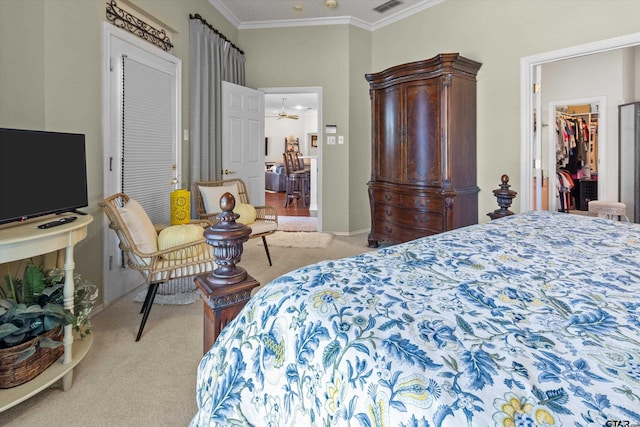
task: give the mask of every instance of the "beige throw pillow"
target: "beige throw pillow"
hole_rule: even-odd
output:
[[[219,186],[199,186],[199,188],[203,201],[205,209],[207,213],[216,213],[221,212],[220,205],[220,199],[224,193],[228,192],[232,194],[235,199],[236,205],[240,203],[240,199],[238,190],[235,184]]]
[[[141,252],[146,253],[157,252],[157,233],[153,224],[143,208],[138,202],[133,199],[129,199],[129,201],[124,207],[118,208],[120,214],[130,233],[134,243]]]

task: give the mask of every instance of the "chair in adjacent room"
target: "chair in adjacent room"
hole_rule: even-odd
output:
[[[285,207],[290,206],[295,200],[299,200],[304,208],[309,206],[309,187],[310,177],[309,171],[304,169],[304,165],[299,158],[296,153],[288,152],[284,152],[283,156],[285,164],[286,176],[286,186]]]
[[[204,229],[212,224],[208,220],[195,220],[188,224],[170,226],[162,230],[159,234],[142,206],[135,200],[122,193],[117,193],[98,203],[103,209],[109,221],[109,227],[114,230],[119,241],[119,248],[123,251],[128,266],[141,273],[147,286],[147,292],[141,311],[143,315],[136,338],[139,341],[151,310],[159,285],[170,280],[190,277],[213,271],[217,268],[211,247],[205,242]]]
[[[591,213],[595,213],[598,217],[618,220],[624,218],[627,222],[631,222],[626,214],[626,204],[621,202],[615,202],[596,200],[592,200],[588,202],[588,211]]]
[[[266,237],[276,231],[278,227],[278,217],[277,210],[271,206],[251,206],[244,181],[240,179],[230,179],[217,181],[196,182],[192,183],[192,195],[196,212],[199,218],[208,220],[215,224],[217,221],[216,217],[221,211],[219,205],[220,199],[224,193],[229,192],[234,196],[236,203],[234,211],[241,216],[236,220],[250,227],[252,231],[249,238],[261,237],[270,267],[272,263]]]

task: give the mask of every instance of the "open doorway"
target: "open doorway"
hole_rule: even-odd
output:
[[[624,48],[632,48],[640,45],[640,32],[628,35],[527,57],[521,59],[521,178],[520,195],[521,211],[529,210],[539,205],[534,199],[534,189],[540,191],[542,180],[537,180],[534,187],[534,177],[539,175],[542,167],[541,148],[536,139],[536,130],[541,128],[540,118],[544,116],[541,110],[541,104],[537,94],[531,90],[539,80],[541,73],[544,77],[543,66],[561,61],[570,60],[610,52],[618,52],[622,55],[623,78],[617,78],[613,81],[620,82],[622,91],[620,96],[613,97],[607,108],[610,112],[626,100],[635,96],[627,90],[633,86],[628,84],[625,75],[632,75],[629,71],[634,62],[625,53],[621,53]],[[600,161],[598,166],[599,178],[605,177],[607,184],[601,193],[602,198],[613,200],[618,198],[617,135],[617,110],[608,116],[609,123],[613,123],[608,129],[609,136],[607,159],[600,153]],[[543,83],[542,94],[546,90]],[[600,113],[607,112],[601,108]],[[600,126],[604,123],[601,117]],[[636,47],[632,52],[638,51]]]
[[[322,147],[321,113],[322,109],[322,89],[318,87],[288,87],[286,88],[259,88],[265,95],[265,201],[278,209],[279,228],[288,231],[322,231],[321,169]],[[300,198],[287,199],[287,179],[284,156],[287,152],[295,154],[309,175],[309,187],[308,196],[304,201]]]
[[[588,201],[598,200],[599,187],[606,188],[606,175],[599,179],[600,155],[604,158],[607,150],[606,97],[596,97],[554,101],[548,103],[548,126],[543,125],[547,130],[542,139],[543,155],[543,181],[542,189],[543,195],[543,210],[559,211],[579,214],[588,211]]]

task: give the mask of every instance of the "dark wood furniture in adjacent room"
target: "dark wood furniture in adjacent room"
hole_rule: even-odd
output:
[[[578,204],[577,209],[583,211],[588,211],[588,206],[589,202],[594,200],[598,200],[598,181],[594,179],[588,178],[584,178],[579,180],[579,200]]]
[[[377,247],[381,240],[398,243],[476,223],[478,219],[478,191],[476,176],[476,76],[481,64],[463,57],[456,53],[438,55],[430,59],[396,66],[381,72],[365,75],[369,83],[372,109],[372,174],[368,185],[371,210],[371,231],[368,239],[370,247]]]

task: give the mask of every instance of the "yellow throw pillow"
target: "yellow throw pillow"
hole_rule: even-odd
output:
[[[187,243],[193,242],[203,238],[204,229],[198,225],[192,224],[182,224],[178,225],[173,225],[166,228],[161,231],[158,236],[158,250],[164,250]],[[168,253],[164,258],[172,260],[178,260],[184,258],[197,256],[202,254],[203,248],[202,244],[189,249],[185,249]]]
[[[247,225],[254,223],[256,219],[257,213],[255,207],[250,204],[241,203],[237,203],[234,209],[234,213],[241,215],[236,221],[237,222]]]

